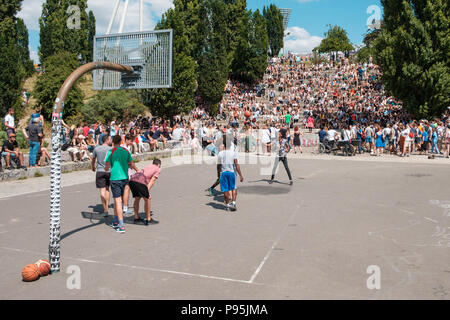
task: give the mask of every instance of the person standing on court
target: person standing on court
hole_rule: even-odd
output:
[[[125,233],[125,229],[123,223],[123,217],[122,198],[125,188],[129,183],[128,169],[131,167],[136,171],[140,171],[139,170],[134,163],[131,155],[128,150],[120,146],[123,138],[119,135],[115,135],[113,139],[113,149],[108,152],[105,159],[105,172],[111,171],[110,181],[111,189],[114,200],[114,218],[113,222],[110,226],[120,233]]]
[[[159,222],[151,218],[151,198],[150,191],[156,182],[159,177],[161,170],[161,159],[154,159],[152,164],[146,167],[140,171],[134,174],[130,179],[129,185],[134,199],[134,223],[142,222],[146,225],[153,224],[158,224]],[[139,203],[141,198],[145,199],[144,200],[144,207],[146,215],[146,219],[142,220],[139,216]]]
[[[293,181],[287,160],[287,153],[289,152],[289,148],[287,139],[286,135],[288,131],[284,128],[279,130],[279,149],[278,154],[275,158],[275,161],[274,166],[272,172],[271,180],[268,182],[271,184],[273,183],[278,166],[279,162],[282,161],[288,175],[290,181],[290,185],[293,185]]]
[[[111,145],[111,137],[108,135],[102,135],[102,144],[98,146],[94,149],[91,162],[92,170],[94,172],[96,172],[96,186],[100,191],[100,196],[103,208],[103,213],[104,217],[108,217],[108,211],[110,196],[110,172],[106,172],[105,169],[106,166],[105,161],[107,153],[112,149]]]
[[[240,166],[238,162],[238,153],[234,149],[232,141],[233,140],[231,135],[223,135],[223,142],[224,150],[220,151],[218,155],[218,160],[217,169],[218,179],[220,180],[221,190],[224,194],[226,210],[229,211],[237,211],[236,202],[237,197],[236,176],[236,171],[239,176],[242,183],[244,179],[240,169]]]

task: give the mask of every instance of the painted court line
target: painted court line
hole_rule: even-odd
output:
[[[260,264],[252,276],[249,281],[249,283],[254,283],[255,278],[256,278],[262,269],[264,265],[282,237],[289,226],[291,222],[291,221],[294,217],[299,209],[300,209],[300,205],[297,205],[297,209],[293,212],[289,219],[287,224],[286,225],[283,229],[279,236],[273,244]]]
[[[111,263],[91,260],[76,258],[66,256],[61,259],[68,259],[77,261],[81,262],[108,265],[127,268],[166,273],[187,276],[193,277],[202,278],[232,282],[236,282],[240,283],[251,284],[251,282],[249,281],[229,278],[213,276],[198,274],[169,270],[138,266],[128,265],[116,263]],[[28,250],[17,249],[17,248],[0,247],[0,249],[11,251],[44,255],[49,253],[36,252]]]

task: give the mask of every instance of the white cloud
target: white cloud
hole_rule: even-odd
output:
[[[20,12],[19,12],[17,16],[23,19],[26,25],[29,30],[39,30],[39,24],[38,20],[41,15],[42,9],[42,5],[44,2],[44,0],[24,0],[22,3],[22,8]]]
[[[313,49],[319,45],[323,38],[316,36],[311,36],[305,29],[298,27],[290,27],[285,31],[290,34],[285,40],[285,45],[286,51],[291,51],[291,52],[300,54],[305,53],[311,53]]]
[[[166,10],[173,6],[173,0],[144,0],[143,15],[144,13],[143,29],[146,31],[153,30],[156,24]],[[96,18],[96,22],[97,34],[105,34],[114,9],[115,1],[111,0],[97,0],[88,2],[89,7],[88,10],[92,10]],[[139,0],[130,0],[127,11],[123,32],[130,32],[139,31]],[[125,6],[125,2],[122,0],[110,33],[118,33],[119,27]]]
[[[30,59],[34,61],[35,64],[39,64],[40,62],[39,56],[37,51],[35,51],[30,45],[29,47],[30,55]]]
[[[105,34],[111,17],[113,12],[115,0],[88,0],[88,11],[92,10],[96,18],[96,26],[98,34]],[[173,0],[144,0],[144,30],[152,30],[165,11],[173,6]],[[39,31],[39,25],[38,20],[41,15],[42,9],[42,5],[45,0],[24,0],[22,4],[22,9],[17,15],[24,19],[28,29]],[[123,32],[131,32],[139,30],[139,0],[130,0],[128,8]],[[112,29],[112,33],[117,32],[118,30],[124,8],[125,1],[121,0],[121,4]]]

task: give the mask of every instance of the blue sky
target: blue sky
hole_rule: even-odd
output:
[[[362,41],[363,35],[367,30],[366,23],[371,14],[367,14],[367,8],[372,5],[382,8],[379,0],[275,0],[271,1],[267,0],[247,0],[248,8],[255,10],[264,6],[268,6],[272,3],[281,8],[292,8],[291,18],[288,27],[300,27],[305,29],[312,35],[322,37],[327,30],[327,24],[338,25],[348,31],[349,37],[351,42],[359,45]]]
[[[372,11],[367,13],[369,6],[376,6],[381,9],[380,0],[256,0],[247,0],[248,8],[253,10],[260,9],[273,3],[280,8],[291,8],[292,12],[287,32],[291,33],[286,39],[286,49],[298,53],[307,53],[320,43],[328,24],[338,25],[347,30],[351,42],[357,45],[362,43],[363,35],[367,30],[367,22],[370,17],[381,18],[382,12]],[[25,21],[29,31],[31,57],[36,61],[39,42],[39,32],[38,19],[41,13],[43,0],[23,0],[22,10],[19,14]],[[156,23],[167,9],[173,5],[173,0],[144,0],[144,30],[153,30]],[[104,34],[113,10],[115,0],[88,0],[89,9],[94,11],[97,21],[97,34]],[[139,0],[130,0],[124,32],[138,30],[138,10]],[[125,0],[122,1],[112,32],[117,32],[123,6]]]

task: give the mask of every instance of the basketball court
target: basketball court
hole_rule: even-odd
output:
[[[113,218],[103,219],[97,212],[100,202],[92,171],[79,174],[92,174],[92,182],[64,187],[62,191],[61,230],[61,271],[31,283],[22,282],[20,271],[24,266],[41,258],[48,259],[49,218],[48,207],[49,191],[0,198],[2,216],[0,236],[1,299],[450,299],[450,226],[449,219],[450,198],[447,187],[449,179],[448,166],[391,162],[307,160],[290,158],[289,164],[294,177],[294,185],[290,187],[283,167],[277,174],[278,183],[269,185],[258,164],[241,165],[245,181],[238,186],[238,211],[234,213],[223,210],[222,196],[218,191],[213,198],[203,191],[216,179],[216,166],[196,164],[163,167],[170,159],[164,159],[162,174],[153,190],[153,217],[161,223],[154,226],[126,224],[126,234],[118,234],[106,224]],[[381,274],[381,290],[369,290],[367,284],[369,266],[379,266]],[[67,287],[69,266],[79,267],[81,289],[71,289]]]

